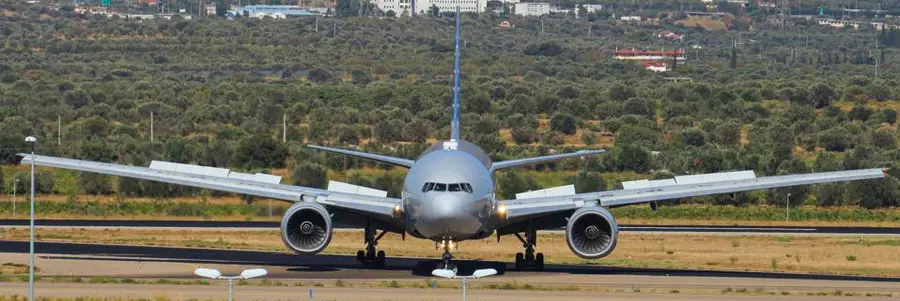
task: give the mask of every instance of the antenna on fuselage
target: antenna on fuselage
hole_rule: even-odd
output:
[[[460,7],[457,5],[456,12],[455,50],[454,63],[454,75],[453,98],[452,109],[451,132],[451,141],[458,141],[460,138],[460,39],[461,41],[460,32],[461,22],[460,11]]]

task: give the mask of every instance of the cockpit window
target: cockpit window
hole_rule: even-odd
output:
[[[461,192],[473,193],[473,189],[471,184],[467,183],[453,183],[449,184],[441,183],[435,183],[429,182],[424,184],[422,191],[423,193],[431,191],[444,192],[444,191],[453,192]]]

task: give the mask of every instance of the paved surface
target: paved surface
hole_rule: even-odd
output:
[[[818,234],[839,235],[900,235],[900,227],[804,227],[782,226],[702,226],[658,225],[651,226],[641,225],[621,225],[620,230],[624,232],[673,233],[688,233],[757,234],[801,234],[814,235]],[[88,227],[111,228],[189,228],[226,230],[230,228],[271,230],[279,228],[279,222],[243,221],[188,221],[142,220],[37,220],[36,225],[44,227],[55,227],[74,228]],[[28,227],[30,222],[26,219],[0,219],[0,227]]]
[[[237,286],[235,296],[244,300],[309,300],[309,288],[317,283],[330,287],[313,287],[315,300],[460,300],[460,291],[455,289],[383,288],[382,281],[398,280],[402,283],[417,284],[434,279],[429,273],[438,265],[436,260],[411,258],[388,258],[386,270],[367,269],[357,265],[353,256],[326,255],[304,256],[278,252],[221,250],[142,246],[127,246],[40,242],[35,246],[39,252],[36,261],[42,276],[99,277],[146,279],[164,278],[197,279],[191,272],[198,267],[218,268],[227,274],[236,274],[245,268],[264,267],[270,272],[266,279],[286,282],[291,286]],[[460,261],[460,275],[470,274],[474,269],[490,267],[498,270],[498,276],[470,281],[470,285],[505,284],[513,283],[556,288],[575,287],[577,291],[503,290],[470,289],[470,300],[548,300],[562,298],[573,300],[824,300],[832,298],[843,300],[888,298],[863,296],[868,293],[900,297],[900,278],[888,278],[795,274],[628,268],[618,268],[590,265],[551,265],[541,272],[526,272],[507,271],[507,263]],[[38,282],[37,289],[40,294],[56,296],[117,296],[150,298],[165,295],[177,300],[190,299],[226,298],[224,282],[207,285],[179,285],[60,283]],[[28,242],[0,241],[0,262],[28,263]],[[26,294],[27,282],[0,283],[0,295]],[[807,296],[807,293],[828,293],[837,291],[858,294],[854,297]],[[727,289],[734,291],[762,292],[762,295],[722,294]],[[351,288],[333,287],[338,279],[357,287]],[[452,284],[452,280],[441,280],[443,284]],[[780,292],[790,292],[790,296],[783,296]],[[302,280],[303,286],[293,286]]]
[[[468,300],[505,300],[528,301],[563,300],[606,300],[615,301],[648,300],[684,301],[693,300],[709,301],[718,300],[794,300],[798,301],[829,300],[889,300],[897,298],[881,297],[832,297],[799,295],[795,294],[789,296],[775,295],[763,296],[720,294],[645,293],[615,292],[505,290],[468,290]],[[461,300],[461,293],[459,289],[430,289],[408,288],[401,289],[381,288],[312,288],[312,299],[309,287],[278,287],[236,286],[234,296],[238,300],[410,300]],[[75,297],[85,296],[87,291],[92,296],[142,298],[150,299],[165,296],[182,300],[190,298],[203,300],[214,299],[222,300],[227,298],[227,292],[224,288],[224,284],[200,285],[151,285],[38,283],[36,287],[36,295],[41,296]],[[0,283],[0,295],[27,295],[27,283]]]

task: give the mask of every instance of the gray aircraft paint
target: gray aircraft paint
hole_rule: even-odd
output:
[[[454,241],[483,238],[492,234],[495,224],[494,209],[496,205],[493,178],[490,170],[491,162],[487,155],[479,148],[470,142],[449,140],[437,143],[420,156],[411,167],[405,181],[401,198],[403,203],[406,231],[416,237],[440,241],[445,239]],[[434,191],[422,192],[426,183],[469,183],[473,189],[471,193],[463,191],[452,192],[448,191]]]

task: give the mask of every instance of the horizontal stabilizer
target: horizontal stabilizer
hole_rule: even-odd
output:
[[[414,161],[409,159],[400,158],[382,155],[368,153],[357,151],[348,150],[314,145],[308,145],[309,148],[330,152],[336,153],[349,156],[361,158],[380,162],[404,167],[409,168],[413,165]]]
[[[514,167],[537,164],[542,163],[586,156],[604,153],[605,149],[600,149],[598,150],[584,150],[571,153],[567,153],[552,155],[528,158],[510,160],[504,161],[494,162],[491,169],[494,171],[507,168]]]
[[[328,184],[327,190],[345,193],[349,193],[362,195],[382,197],[386,197],[388,192],[380,190],[351,184],[337,181],[330,180]]]
[[[576,194],[576,191],[574,185],[567,185],[555,187],[532,191],[520,193],[516,194],[516,199],[523,199],[544,197],[563,196],[572,195]]]
[[[281,180],[281,176],[272,175],[260,173],[252,174],[243,173],[230,171],[229,169],[196,165],[153,160],[150,165],[149,168],[154,170],[190,174],[212,177],[227,178],[239,180],[273,184],[279,184]]]

